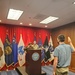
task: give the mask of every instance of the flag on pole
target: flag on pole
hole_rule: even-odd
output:
[[[48,38],[47,35],[45,41],[43,45],[45,49],[45,60],[47,63],[48,59],[50,59],[50,52],[48,48]]]
[[[42,66],[45,66],[45,51],[42,45],[41,52],[41,62]]]
[[[18,61],[18,46],[16,41],[16,37],[15,32],[12,40],[12,46],[13,58],[14,66]]]
[[[50,35],[49,45],[48,49],[50,52],[51,59],[50,57],[49,61],[51,62],[54,58],[53,54],[54,52],[53,46],[52,37]]]
[[[46,36],[43,46],[44,46],[44,48],[48,47],[48,37]]]
[[[39,35],[38,46],[41,47],[42,45],[42,41],[40,33]]]
[[[13,63],[13,58],[12,49],[10,41],[8,37],[8,33],[7,32],[6,38],[4,44],[5,57],[5,60],[7,67],[11,66]]]
[[[53,46],[52,37],[50,36],[49,44],[49,48],[50,52],[53,52],[54,51]]]
[[[43,47],[41,49],[41,61],[44,61],[45,57],[45,51]]]
[[[5,63],[5,59],[4,52],[4,48],[1,38],[0,39],[0,69],[4,67]]]
[[[25,46],[22,38],[22,34],[20,34],[20,40],[18,46],[18,61],[20,66],[23,66],[25,63],[25,57],[24,46]]]

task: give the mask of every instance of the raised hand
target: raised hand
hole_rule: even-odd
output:
[[[68,37],[68,42],[71,43],[72,42],[70,37]]]

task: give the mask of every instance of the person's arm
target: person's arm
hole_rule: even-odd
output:
[[[68,41],[70,45],[73,49],[74,52],[75,50],[75,49],[74,45],[73,45],[70,37],[68,37]]]
[[[53,75],[55,75],[57,65],[58,61],[58,57],[54,57],[53,69]]]

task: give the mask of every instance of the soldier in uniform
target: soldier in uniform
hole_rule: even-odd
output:
[[[36,50],[40,47],[38,45],[35,40],[33,44],[33,49]]]

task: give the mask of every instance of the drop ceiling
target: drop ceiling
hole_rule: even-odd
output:
[[[24,23],[23,24],[23,26],[29,26],[29,23],[32,23],[32,27],[38,27],[45,28],[45,25],[45,24],[40,24],[40,20],[41,21],[50,16],[59,17],[59,19],[52,22],[48,24],[46,24],[48,27],[46,28],[53,28],[67,24],[75,21],[75,5],[73,3],[75,0],[0,0],[0,20],[2,20],[1,24],[2,23],[3,23],[11,25],[11,24],[16,25],[20,25],[20,22]],[[20,10],[24,11],[24,12],[20,18],[20,19],[16,21],[14,20],[8,20],[7,18],[8,12],[10,8],[13,9]]]

